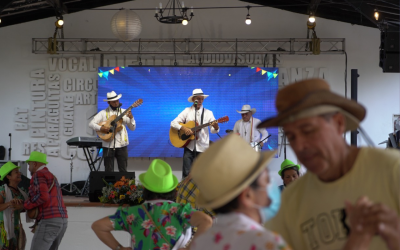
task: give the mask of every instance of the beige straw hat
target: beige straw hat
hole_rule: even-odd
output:
[[[245,141],[239,135],[232,134],[225,137],[217,142],[212,144],[209,148],[196,159],[191,170],[191,175],[193,180],[200,190],[200,194],[196,198],[197,206],[212,209],[221,207],[235,198],[259,176],[262,171],[266,168],[267,164],[275,154],[275,151],[262,152],[262,153],[257,152]]]

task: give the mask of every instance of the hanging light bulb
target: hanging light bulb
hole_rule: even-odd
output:
[[[57,21],[55,22],[55,26],[60,29],[63,28],[64,22],[62,17],[59,17]]]
[[[2,20],[1,19],[0,17],[0,24]]]
[[[315,20],[315,16],[311,15],[310,15],[308,20],[309,20],[310,23],[314,23],[316,19]]]
[[[182,24],[186,26],[188,24],[188,20],[187,17],[184,17],[183,21],[182,19]]]
[[[378,20],[379,18],[379,13],[375,8],[374,12],[375,10],[374,15],[375,19]]]
[[[252,21],[251,22],[251,18],[249,12],[250,6],[247,6],[248,12],[247,16],[246,17],[245,23],[248,25],[250,25]]]
[[[245,23],[248,25],[250,25],[252,21],[251,20],[249,13],[246,18]]]

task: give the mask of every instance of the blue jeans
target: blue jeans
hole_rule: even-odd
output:
[[[196,152],[196,153],[185,147],[184,149],[183,160],[183,171],[182,178],[184,178],[189,175],[189,173],[191,169],[192,164],[195,158],[196,158],[202,153],[200,152]]]
[[[42,219],[39,223],[35,233],[33,237],[30,250],[57,250],[59,246],[67,228],[68,222],[68,218],[52,218],[50,219]]]

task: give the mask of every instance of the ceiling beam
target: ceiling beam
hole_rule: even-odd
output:
[[[345,0],[346,2],[358,12],[362,15],[368,20],[374,24],[379,28],[380,28],[380,24],[373,18],[374,14],[374,10],[372,7],[365,3],[361,2],[358,0]]]
[[[8,6],[14,1],[16,0],[4,0],[0,2],[0,13]]]
[[[322,1],[320,0],[310,0],[310,3],[308,7],[308,14],[311,15],[311,14],[315,16],[320,2]]]

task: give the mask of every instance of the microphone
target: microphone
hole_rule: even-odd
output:
[[[233,131],[234,130],[228,129],[224,132],[228,133],[232,133]]]
[[[197,106],[198,102],[199,101],[195,100],[193,105],[197,110]]]

